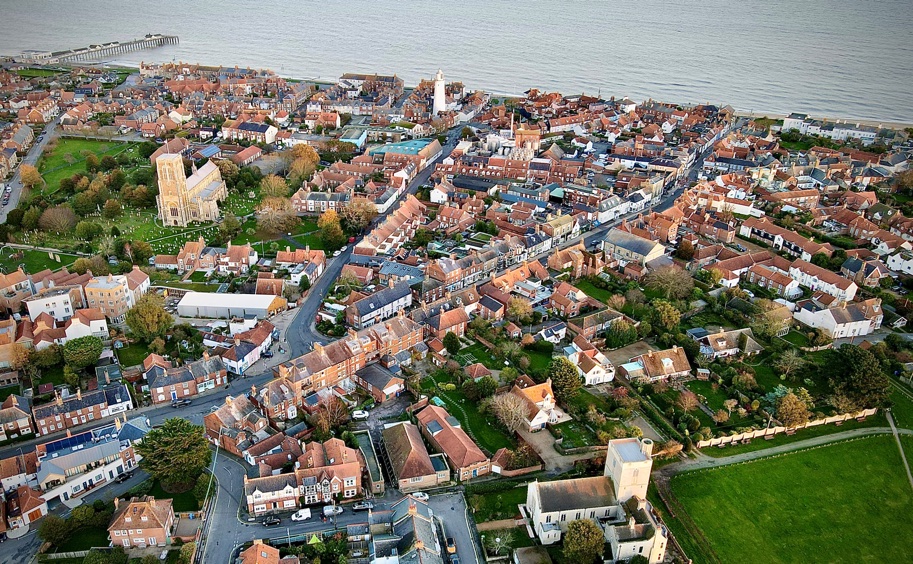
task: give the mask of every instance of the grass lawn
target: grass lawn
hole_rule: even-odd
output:
[[[523,349],[522,353],[528,356],[530,360],[529,370],[534,371],[543,372],[547,370],[552,361],[552,356],[548,354],[528,349]]]
[[[175,494],[169,493],[162,489],[160,482],[156,481],[150,491],[149,495],[151,495],[156,499],[173,499],[173,508],[175,512],[198,511],[199,505],[191,490],[186,492]]]
[[[708,312],[702,312],[692,316],[683,321],[682,326],[687,329],[700,327],[702,328],[723,326],[722,327],[733,328],[733,324],[720,315]]]
[[[887,421],[883,414],[879,413],[874,416],[868,418],[863,422],[858,422],[854,420],[849,421],[840,426],[832,425],[821,425],[809,428],[797,430],[794,435],[787,435],[783,433],[776,435],[771,440],[755,439],[749,444],[737,444],[722,448],[714,447],[708,447],[701,449],[702,454],[716,458],[724,457],[746,452],[752,452],[797,441],[859,428],[887,426]]]
[[[85,172],[85,158],[82,153],[88,151],[99,156],[107,155],[116,156],[126,151],[128,155],[134,156],[138,155],[137,150],[138,145],[134,143],[71,138],[62,138],[57,141],[57,146],[49,153],[45,153],[39,161],[39,169],[46,183],[44,190],[45,194],[52,194],[59,189],[60,180],[67,178],[78,172]],[[72,159],[72,163],[67,161]]]
[[[562,445],[565,449],[595,445],[598,441],[594,433],[581,422],[572,420],[561,424],[555,425],[554,428],[560,431],[563,438]]]
[[[588,409],[590,405],[594,405],[596,409],[604,414],[608,414],[612,411],[607,401],[601,397],[593,394],[585,389],[580,389],[576,395],[566,402],[569,409],[574,408],[584,412]]]
[[[12,253],[8,251],[3,253],[0,257],[0,265],[6,273],[14,272],[21,264],[28,273],[33,274],[45,269],[55,270],[65,265],[69,265],[76,260],[77,256],[64,253],[55,253],[60,258],[60,262],[49,256],[48,252],[33,250],[22,250],[23,255],[22,258],[16,259],[12,258]]]
[[[490,369],[503,369],[504,367],[503,362],[500,363],[494,359],[492,353],[485,346],[478,342],[476,342],[472,345],[464,348],[460,350],[460,355],[471,355],[476,358],[476,362],[481,363]]]
[[[806,347],[811,346],[807,336],[803,333],[793,330],[783,337],[784,340],[798,347]]]
[[[877,436],[786,455],[773,459],[685,474],[672,478],[672,489],[693,520],[702,530],[716,554],[716,558],[690,554],[697,561],[717,560],[724,562],[902,562],[913,560],[913,544],[900,541],[913,524],[913,514],[909,510],[913,497],[910,486],[900,466],[899,452],[892,436]]]
[[[86,527],[77,530],[70,534],[69,539],[59,547],[57,547],[58,552],[71,552],[87,550],[96,547],[108,547],[110,543],[107,530],[103,528],[90,527]]]
[[[772,355],[763,352],[762,354],[754,358],[748,365],[754,369],[756,382],[760,386],[766,391],[770,391],[778,385],[784,383],[775,373],[771,365],[773,361]]]
[[[142,364],[144,359],[148,356],[150,352],[146,344],[137,342],[138,343],[133,343],[126,347],[116,350],[116,353],[121,365],[125,367],[134,366]]]
[[[0,388],[0,403],[6,400],[10,395],[17,394],[21,394],[21,386],[19,384]]]
[[[615,294],[609,290],[598,288],[587,280],[579,280],[575,282],[574,286],[589,296],[604,303]]]
[[[705,396],[706,404],[711,410],[716,411],[723,408],[723,402],[729,398],[722,387],[718,387],[715,391],[712,383],[708,381],[693,380],[686,383],[685,386],[691,391],[701,396]]]
[[[481,495],[477,494],[470,495],[470,505],[476,507],[475,503],[479,504],[477,509],[474,513],[474,518],[477,523],[511,518],[520,514],[517,506],[526,502],[527,490],[526,485],[494,494]]]
[[[61,73],[59,71],[44,69],[30,68],[25,69],[21,69],[16,71],[18,75],[25,78],[46,77],[56,76]]]
[[[55,386],[64,384],[63,371],[63,364],[41,369],[41,376],[40,383],[43,384],[51,383]]]
[[[890,398],[893,403],[891,410],[897,426],[909,429],[913,429],[913,396],[913,392],[904,384],[898,384],[892,380],[892,389]]]
[[[479,410],[478,402],[467,401],[463,392],[458,389],[454,391],[448,392],[437,390],[431,392],[445,401],[448,412],[459,420],[464,428],[475,440],[480,447],[488,451],[493,455],[499,448],[513,448],[515,443],[511,435],[507,434],[494,420],[482,414]],[[432,376],[425,380],[435,380]]]

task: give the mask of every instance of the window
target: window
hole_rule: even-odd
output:
[[[412,483],[417,483],[422,481],[423,479],[423,477],[414,477],[409,480]]]

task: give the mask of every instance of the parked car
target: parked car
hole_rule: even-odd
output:
[[[446,540],[446,548],[448,553],[451,554],[455,554],[456,552],[456,548],[453,537],[448,537]]]
[[[122,473],[116,477],[114,481],[117,483],[122,483],[126,481],[132,477],[134,473],[130,472],[124,472],[126,473]]]
[[[324,516],[328,517],[342,514],[344,511],[343,507],[339,506],[331,505],[327,505],[329,506],[324,506],[323,510]]]
[[[267,527],[279,525],[281,523],[281,519],[276,516],[269,516],[264,519],[261,523],[263,526]]]
[[[373,503],[366,501],[356,502],[352,507],[352,510],[357,512],[358,511],[364,511],[368,510],[373,509],[374,505]]]
[[[341,252],[342,251],[338,250],[334,252],[332,256],[334,257],[338,257],[341,253]]]
[[[423,502],[427,502],[429,500],[429,496],[427,493],[421,492],[415,492],[411,494],[411,496],[418,500]]]
[[[273,358],[274,355],[275,354],[270,351],[264,351],[261,356],[264,358]]]
[[[297,522],[306,520],[311,518],[311,511],[307,508],[303,508],[291,515],[291,520]]]
[[[348,246],[344,246],[339,249],[340,254],[341,253],[347,251]]]
[[[448,556],[450,556],[450,560],[451,564],[461,564],[460,557],[456,554],[452,554]]]
[[[172,400],[171,406],[172,408],[176,408],[184,406],[191,405],[193,400],[189,399],[178,399],[173,401]]]
[[[352,413],[352,419],[357,420],[365,420],[369,418],[369,414],[367,411],[361,410],[357,410]]]
[[[354,236],[350,236],[352,237],[349,237],[348,242],[350,244],[354,243],[356,238]]]

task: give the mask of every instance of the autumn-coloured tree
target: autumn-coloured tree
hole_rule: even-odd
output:
[[[800,399],[795,393],[790,392],[776,400],[776,418],[786,427],[791,428],[807,423],[809,419],[809,411],[805,402]]]
[[[682,299],[689,296],[694,286],[692,277],[688,272],[674,266],[670,266],[657,269],[648,274],[645,280],[647,287],[662,292],[667,299]]]
[[[365,198],[354,198],[345,206],[341,209],[339,214],[342,225],[350,232],[360,232],[368,226],[377,215],[377,209],[376,205]]]
[[[288,198],[274,197],[264,198],[258,207],[257,216],[257,222],[258,228],[270,234],[274,234],[287,232],[294,228],[300,221],[297,216]]]
[[[656,300],[652,302],[653,314],[653,322],[667,330],[671,330],[678,326],[681,320],[681,312],[670,302],[663,300]]]
[[[22,164],[20,167],[20,178],[23,185],[31,189],[42,186],[44,181],[41,175],[38,171],[36,167],[26,164]]]
[[[261,197],[268,198],[276,197],[281,198],[289,197],[289,187],[285,180],[277,175],[271,174],[262,178],[260,182]]]
[[[320,231],[320,237],[325,246],[331,249],[340,247],[345,241],[345,236],[341,228],[339,216],[335,210],[329,209],[322,214],[318,220],[318,227]]]
[[[143,295],[138,301],[134,307],[129,310],[126,315],[126,324],[135,336],[148,343],[158,338],[163,338],[174,323],[174,318],[164,308],[164,299],[156,293],[150,292]]]
[[[519,296],[514,296],[509,299],[507,306],[507,314],[509,318],[516,322],[523,323],[527,322],[531,316],[533,311],[531,304],[527,299]]]
[[[698,407],[699,403],[697,396],[692,391],[682,391],[676,401],[677,406],[685,412],[689,412],[692,411]]]

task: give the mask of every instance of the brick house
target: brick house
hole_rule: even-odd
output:
[[[188,363],[182,366],[175,367],[159,355],[151,354],[144,360],[144,377],[148,383],[153,403],[166,403],[181,399],[191,398],[205,391],[210,390],[227,383],[227,369],[221,357],[217,356],[212,357],[205,351],[202,359]]]
[[[416,417],[423,435],[432,446],[446,456],[454,472],[454,476],[461,481],[465,481],[491,473],[491,461],[461,427],[459,421],[444,409],[433,405],[429,405],[417,413]]]
[[[171,536],[175,522],[175,518],[171,499],[157,500],[151,496],[145,496],[140,498],[134,497],[128,502],[114,498],[115,511],[108,529],[111,546],[133,547],[144,548],[150,546],[165,546],[171,544]]]

